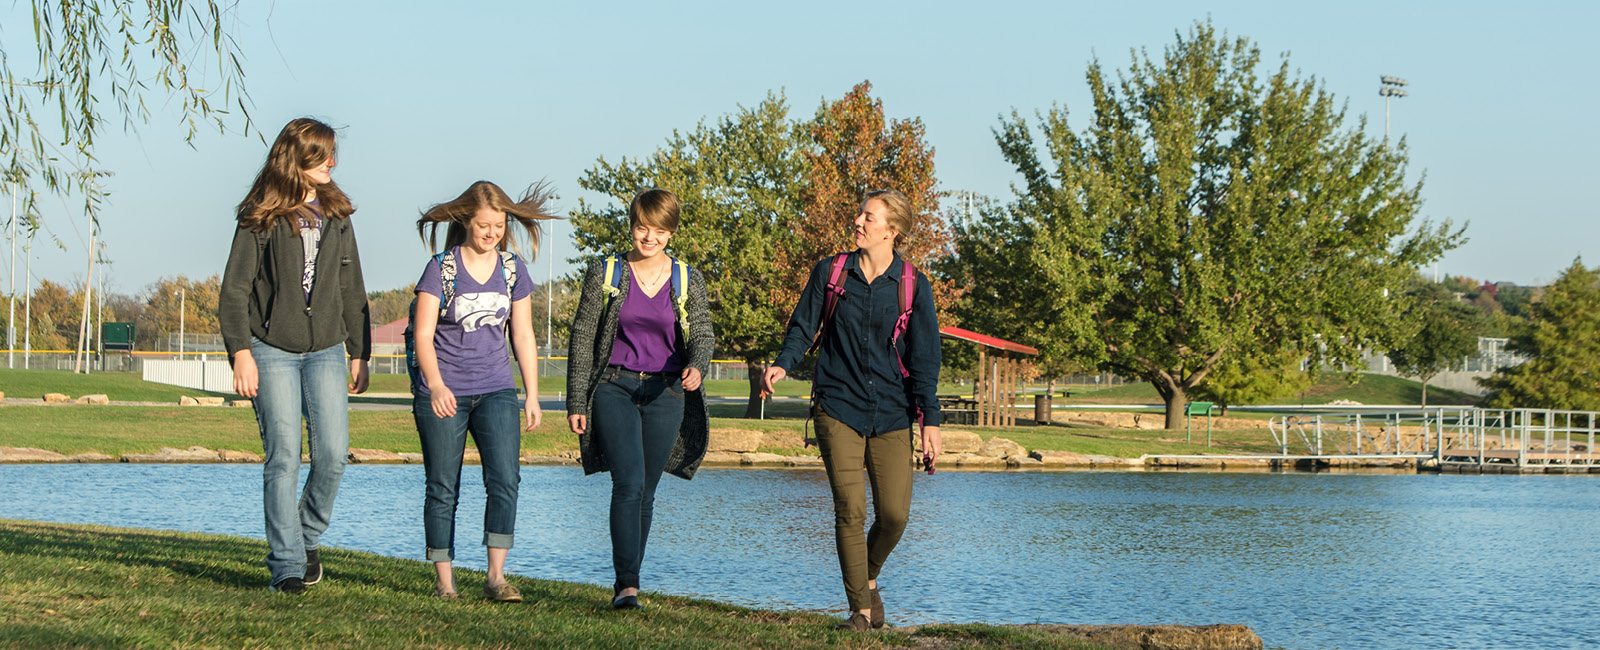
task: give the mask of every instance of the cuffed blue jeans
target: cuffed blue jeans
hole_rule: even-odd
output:
[[[486,498],[483,544],[489,548],[512,548],[520,477],[520,406],[514,388],[478,395],[456,396],[456,414],[440,419],[433,411],[429,395],[424,394],[414,397],[413,412],[420,438],[425,468],[424,524],[427,560],[435,562],[454,561],[455,522],[466,437],[470,431],[480,455]]]
[[[642,374],[613,367],[603,371],[597,384],[591,409],[591,429],[609,465],[613,488],[609,512],[615,574],[615,589],[638,588],[640,570],[652,521],[655,491],[676,442],[684,411],[684,396],[680,377],[657,374]]]
[[[321,534],[327,529],[346,463],[348,452],[348,365],[343,344],[308,353],[290,353],[252,338],[251,353],[258,370],[258,393],[253,402],[264,449],[263,494],[266,536],[270,551],[266,558],[273,585],[288,577],[304,577],[306,550],[317,550]],[[302,493],[297,494],[303,430],[309,450],[310,467]]]

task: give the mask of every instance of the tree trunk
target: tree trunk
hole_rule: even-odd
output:
[[[1184,415],[1187,404],[1186,392],[1184,388],[1176,385],[1166,397],[1166,416],[1165,421],[1167,430],[1180,430],[1185,428]]]
[[[747,362],[747,367],[749,394],[746,411],[744,415],[744,419],[760,419],[763,414],[763,402],[771,399],[761,397],[763,385],[763,379],[767,365],[760,362]]]
[[[1427,398],[1428,378],[1424,378],[1422,382],[1421,405],[1422,408],[1427,408]]]

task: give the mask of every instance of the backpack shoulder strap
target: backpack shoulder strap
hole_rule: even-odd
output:
[[[607,257],[604,262],[606,265],[603,289],[610,298],[614,298],[622,292],[620,287],[622,272],[621,268],[624,261],[620,255],[613,254]]]
[[[895,348],[897,341],[909,326],[916,285],[916,272],[914,266],[908,261],[902,260],[901,274],[898,283],[898,295],[900,312],[891,334],[890,343],[891,348]],[[903,377],[909,377],[909,371],[906,367],[902,356],[897,352],[896,357]]]
[[[684,262],[675,258],[669,258],[671,265],[671,283],[675,309],[680,323],[686,331],[688,327],[688,317],[686,309],[687,295],[686,289],[689,273],[689,266]]]
[[[508,297],[513,295],[518,278],[516,260],[516,255],[509,251],[499,251],[502,273],[506,283]]]
[[[455,287],[458,270],[457,261],[449,249],[434,255],[434,259],[440,263],[441,289],[440,317],[443,318],[448,312],[448,308],[455,295]]]
[[[824,305],[822,318],[816,331],[808,353],[813,352],[818,348],[824,331],[831,321],[839,300],[844,294],[845,269],[850,253],[838,253],[832,262],[827,283],[825,287]]]

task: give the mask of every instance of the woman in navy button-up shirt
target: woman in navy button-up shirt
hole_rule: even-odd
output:
[[[854,238],[858,249],[845,257],[840,280],[843,290],[827,323],[823,323],[835,255],[818,262],[790,321],[783,350],[764,376],[766,393],[799,361],[814,340],[819,342],[814,387],[817,437],[834,497],[836,516],[836,540],[851,616],[840,628],[860,630],[884,625],[884,614],[876,580],[883,564],[903,533],[910,505],[912,465],[911,423],[920,419],[923,450],[936,459],[941,449],[936,391],[941,361],[937,317],[929,281],[896,254],[896,244],[912,229],[914,212],[907,197],[898,191],[869,192],[855,221]],[[902,278],[909,269],[914,287],[909,323],[897,341],[893,336],[901,314],[899,294]],[[872,483],[875,518],[870,531],[863,537],[866,495],[863,468]]]

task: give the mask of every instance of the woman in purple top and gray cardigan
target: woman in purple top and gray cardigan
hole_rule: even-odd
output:
[[[706,286],[700,273],[689,268],[680,297],[672,280],[674,261],[664,250],[679,225],[679,200],[669,191],[653,188],[637,195],[628,207],[633,250],[619,258],[608,257],[589,264],[569,340],[568,417],[570,429],[578,435],[585,474],[609,471],[614,485],[609,512],[615,574],[613,608],[636,609],[640,569],[651,525],[655,490],[664,470],[690,480],[705,456],[710,424],[700,384],[708,371],[714,344]]]

